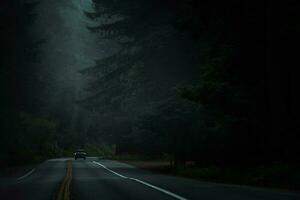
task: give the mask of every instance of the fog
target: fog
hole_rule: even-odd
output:
[[[0,168],[41,162],[49,158],[68,157],[78,148],[84,149],[91,155],[116,159],[128,157],[143,160],[161,160],[170,162],[170,171],[186,167],[191,163],[198,169],[212,166],[221,170],[240,168],[247,171],[249,166],[258,170],[254,184],[260,184],[260,172],[274,169],[272,176],[280,169],[289,170],[299,164],[299,148],[297,118],[299,107],[297,93],[298,80],[294,67],[298,62],[298,5],[292,2],[281,5],[268,1],[263,3],[230,0],[225,2],[194,0],[161,1],[157,0],[13,0],[1,0],[0,5],[1,70],[0,77],[1,101]],[[285,173],[288,181],[293,174]],[[279,18],[273,13],[285,13]],[[247,181],[247,176],[237,176]],[[266,186],[271,182],[267,177]]]

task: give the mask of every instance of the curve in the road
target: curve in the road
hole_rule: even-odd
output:
[[[17,181],[20,181],[31,175],[35,170],[35,168],[31,170],[24,175],[18,178]]]
[[[104,165],[98,162],[94,161],[93,162],[93,163],[100,166],[106,170],[124,179],[128,179],[144,185],[153,189],[161,192],[165,194],[175,198],[175,199],[182,200],[187,200],[187,198],[181,196],[169,191],[164,189],[151,184],[141,180],[134,178],[125,176],[118,173],[108,168]]]

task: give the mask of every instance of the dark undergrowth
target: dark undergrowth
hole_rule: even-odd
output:
[[[205,167],[201,168],[197,167],[183,168],[171,168],[165,170],[170,172],[170,173],[181,176],[186,177],[218,182],[238,184],[245,185],[249,185],[265,187],[279,188],[290,189],[300,189],[300,171],[298,166],[292,166],[284,164],[275,164],[271,165],[267,165],[263,166],[238,168],[232,167],[226,167],[224,168],[212,166],[213,167]]]
[[[299,165],[294,165],[280,164],[282,163],[264,165],[247,167],[233,167],[235,166],[225,167],[212,166],[204,167],[191,166],[185,167],[181,166],[177,167],[172,167],[164,162],[156,161],[128,161],[128,163],[144,169],[147,169],[155,172],[189,178],[205,181],[233,184],[255,186],[262,187],[283,189],[294,190],[300,190],[300,169]],[[160,164],[154,165],[155,162]]]

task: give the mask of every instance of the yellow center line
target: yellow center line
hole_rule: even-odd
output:
[[[72,178],[72,163],[70,159],[67,163],[67,169],[66,176],[65,176],[61,185],[57,196],[57,200],[70,200],[70,185]]]

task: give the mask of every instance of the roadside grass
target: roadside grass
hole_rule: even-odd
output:
[[[122,161],[137,167],[148,170],[163,174],[166,174],[206,181],[224,183],[233,184],[255,186],[281,189],[298,190],[300,189],[300,170],[299,166],[293,166],[285,164],[271,164],[262,166],[240,167],[221,167],[213,166],[203,167],[191,166],[185,167],[181,166],[177,167],[171,167],[167,161],[150,161],[122,160]]]
[[[229,168],[212,167],[199,168],[195,167],[189,168],[183,169],[185,168],[170,169],[172,174],[180,176],[218,182],[227,183],[246,185],[251,185],[256,186],[277,188],[290,189],[300,189],[300,173],[299,169],[295,166],[290,166],[282,164],[277,164],[275,165],[261,166],[245,168],[237,168],[233,167]]]

